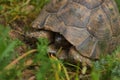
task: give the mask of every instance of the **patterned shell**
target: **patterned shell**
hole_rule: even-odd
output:
[[[66,40],[72,44],[76,49],[76,50],[80,52],[80,54],[86,57],[94,59],[99,58],[99,57],[103,50],[105,54],[105,52],[110,52],[114,50],[118,43],[118,38],[120,34],[120,23],[119,12],[117,8],[116,4],[114,0],[51,0],[51,2],[46,5],[42,10],[39,16],[33,23],[33,27],[36,28],[48,30],[59,33],[64,36]]]

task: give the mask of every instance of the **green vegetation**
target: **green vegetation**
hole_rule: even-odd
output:
[[[120,12],[120,0],[115,0],[118,6]]]
[[[34,70],[33,73],[34,74],[36,75],[36,79],[39,80],[43,80],[47,79],[54,80],[60,80],[65,79],[69,80],[69,79],[66,68],[64,66],[61,61],[60,61],[56,58],[53,56],[48,56],[47,53],[47,49],[48,43],[47,39],[41,38],[42,39],[38,39],[37,48],[37,50],[33,50],[29,51],[26,53],[24,54],[27,56],[20,58],[18,55],[14,50],[15,48],[16,47],[21,45],[21,42],[17,40],[14,40],[14,41],[9,38],[8,33],[9,30],[11,30],[7,27],[0,26],[0,31],[5,31],[1,33],[0,34],[0,43],[1,41],[0,48],[0,63],[3,63],[1,64],[0,65],[0,80],[23,80],[22,75],[23,77],[23,75],[22,71],[25,69],[30,68],[28,67],[36,65],[37,69]],[[32,64],[31,62],[29,66],[25,65],[25,61],[30,58],[31,58],[30,54],[32,55],[33,52],[35,52],[34,56],[32,57],[33,59]],[[11,60],[16,59],[13,61]],[[14,64],[18,63],[17,64],[17,65]],[[64,75],[66,76],[63,76]],[[54,76],[56,77],[53,77]]]
[[[48,43],[47,39],[41,38],[40,40],[39,38],[39,43],[37,45],[38,52],[35,56],[34,61],[36,63],[40,63],[38,70],[35,72],[37,72],[36,75],[37,80],[46,80],[44,79],[53,80],[62,80],[66,79],[69,80],[68,73],[67,75],[66,69],[61,61],[59,60],[55,57],[51,55],[47,55],[47,41]]]
[[[91,70],[90,70],[86,67],[81,68],[79,65],[75,65],[68,63],[62,62],[64,61],[59,60],[55,57],[47,54],[48,44],[48,40],[43,38],[38,39],[37,45],[37,49],[33,49],[27,48],[25,53],[23,54],[19,54],[19,52],[17,48],[21,48],[20,47],[25,44],[20,40],[18,39],[11,39],[11,36],[10,38],[9,34],[12,28],[9,27],[11,27],[13,23],[20,22],[24,23],[22,25],[23,27],[30,26],[30,24],[33,20],[39,13],[39,12],[44,5],[50,1],[48,0],[0,0],[0,24],[3,24],[1,25],[0,26],[0,80],[24,80],[22,79],[29,80],[34,80],[36,77],[36,80],[70,80],[74,79],[75,80],[79,80],[78,76],[80,75],[84,78],[90,79],[91,77],[91,80],[119,80],[120,78],[120,47],[118,46],[117,50],[116,50],[111,54],[113,55],[108,55],[95,62],[93,62],[93,66]],[[120,0],[116,0],[118,4],[119,9],[120,11]],[[81,74],[83,73],[87,74],[85,75]]]
[[[0,70],[2,70],[11,60],[11,59],[15,57],[14,48],[20,44],[20,41],[16,40],[11,40],[9,36],[8,35],[9,28],[7,27],[3,27],[1,24],[0,27],[0,63],[4,63],[5,64],[0,64]],[[11,54],[12,53],[14,54]]]
[[[98,79],[103,80],[119,80],[120,78],[120,47],[118,47],[117,50],[114,50],[116,51],[111,54],[113,55],[108,55],[100,59],[100,60],[93,63],[94,66],[93,67],[91,75],[92,76],[92,80],[100,80]]]
[[[15,73],[15,71],[15,70],[8,71],[8,73],[5,71],[5,68],[12,60],[13,59],[17,57],[17,52],[16,54],[14,50],[16,49],[14,48],[18,46],[22,44],[21,43],[19,40],[11,40],[9,36],[8,31],[11,29],[9,27],[5,27],[1,25],[0,26],[0,80],[7,80],[10,76],[10,80],[13,78],[11,77],[18,75],[16,74],[14,76],[13,73]],[[20,71],[18,71],[16,72],[17,73]],[[8,74],[12,74],[13,75],[10,75]]]
[[[17,20],[18,22],[19,20],[24,22],[26,25],[27,26],[29,26],[29,22],[34,21],[32,20],[36,17],[35,16],[39,14],[39,12],[44,5],[48,2],[50,1],[48,0],[0,0],[0,13],[2,17],[4,17],[5,20],[3,21],[5,21],[4,24],[8,24],[7,25],[12,23],[13,22]]]

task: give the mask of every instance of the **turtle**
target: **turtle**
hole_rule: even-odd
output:
[[[39,15],[33,22],[32,25],[33,28],[38,29],[39,29],[39,32],[44,31],[46,35],[48,32],[52,32],[48,34],[54,37],[51,42],[53,42],[54,48],[58,49],[61,46],[63,46],[65,51],[62,51],[62,56],[66,55],[66,50],[67,51],[67,55],[69,55],[69,57],[74,57],[72,58],[81,62],[83,61],[86,62],[90,60],[94,60],[99,59],[101,55],[105,55],[108,53],[110,53],[115,50],[119,43],[120,35],[120,21],[119,12],[116,4],[114,0],[51,0],[49,3],[44,6]]]

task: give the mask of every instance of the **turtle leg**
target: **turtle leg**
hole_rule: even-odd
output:
[[[76,47],[71,47],[69,53],[69,58],[70,58],[77,62],[80,62],[89,66],[92,66],[91,60],[79,54],[79,52],[74,48]]]

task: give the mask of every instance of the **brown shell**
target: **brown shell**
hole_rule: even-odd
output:
[[[119,13],[116,5],[114,0],[58,0],[58,2],[55,0],[51,0],[51,2],[44,7],[39,16],[33,23],[33,27],[36,28],[48,30],[55,32],[57,32],[64,36],[66,40],[68,40],[81,54],[82,55],[94,59],[99,57],[101,52],[102,51],[106,51],[108,52],[114,50],[115,47],[111,49],[109,46],[113,46],[113,44],[111,44],[114,38],[116,40],[120,33],[120,26]],[[103,44],[105,45],[103,50],[101,50],[101,45]],[[117,40],[114,41],[116,41],[114,45],[116,46],[117,44]]]

